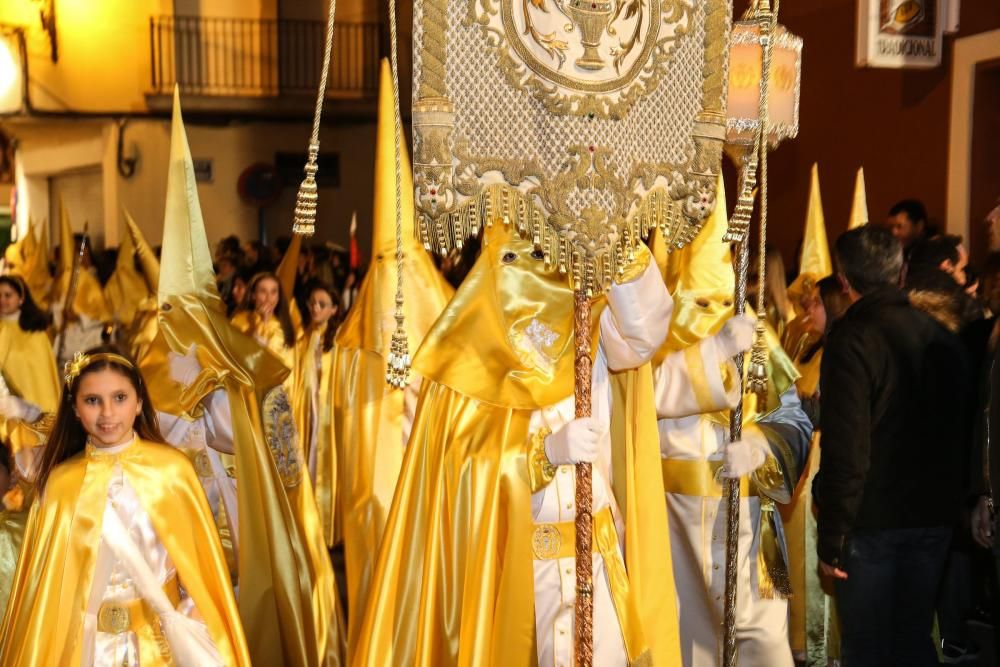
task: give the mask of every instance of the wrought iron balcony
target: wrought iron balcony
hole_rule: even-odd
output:
[[[320,21],[217,18],[194,16],[153,16],[149,20],[152,96],[170,95],[176,83],[184,95],[235,98],[282,98],[315,96],[320,77],[325,37],[325,23]],[[337,22],[335,30],[327,92],[328,98],[363,99],[373,97],[377,92],[380,45],[380,27],[378,23],[351,23]]]

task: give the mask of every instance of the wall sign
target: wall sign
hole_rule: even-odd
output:
[[[860,66],[888,68],[930,68],[938,66],[941,61],[942,37],[947,0],[858,0],[856,47],[856,64]]]

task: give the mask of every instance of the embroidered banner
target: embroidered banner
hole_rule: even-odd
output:
[[[725,129],[726,64],[731,16],[727,0],[416,0],[414,10],[414,187],[421,239],[429,250],[445,253],[489,223],[513,224],[581,287],[599,292],[631,258],[631,250],[654,226],[661,226],[668,242],[679,248],[692,239],[713,207]]]

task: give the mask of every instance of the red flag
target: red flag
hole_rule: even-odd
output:
[[[353,213],[350,228],[349,259],[349,267],[353,270],[360,268],[361,260],[360,251],[358,246],[356,237],[357,221],[356,212]]]

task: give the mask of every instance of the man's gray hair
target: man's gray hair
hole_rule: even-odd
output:
[[[854,291],[863,295],[881,287],[890,286],[898,286],[903,265],[903,257],[901,245],[888,229],[878,225],[869,224],[846,232],[836,240],[836,254],[840,271]]]

